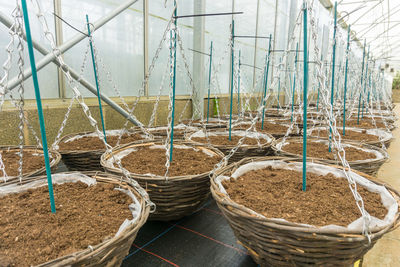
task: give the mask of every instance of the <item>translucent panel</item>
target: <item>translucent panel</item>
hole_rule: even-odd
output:
[[[118,93],[115,92],[107,78],[106,71],[110,71],[112,79],[116,85],[117,89],[122,96],[128,96],[137,95],[142,85],[143,77],[143,19],[142,8],[144,3],[140,0],[107,23],[93,33],[93,39],[98,52],[98,70],[101,87],[101,91],[108,96],[114,96]],[[69,23],[86,32],[86,15],[88,12],[90,21],[93,23],[110,12],[122,3],[115,0],[104,2],[89,0],[82,1],[78,0],[71,0],[69,1],[62,1],[62,15]],[[88,43],[88,39],[85,39],[65,53],[64,57],[68,65],[78,71],[80,70]],[[83,77],[95,85],[91,56],[89,51],[85,72],[84,70]],[[75,30],[64,24],[63,26],[64,42],[77,34]],[[86,96],[95,96],[84,88],[81,93]],[[71,90],[67,90],[67,97],[72,95]]]

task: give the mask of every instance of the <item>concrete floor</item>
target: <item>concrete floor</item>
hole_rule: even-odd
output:
[[[382,267],[400,267],[400,226],[399,228],[383,236],[377,243],[372,250],[369,251],[364,258],[363,266],[369,267],[373,267],[377,266]],[[378,178],[381,180],[386,182],[395,188],[400,191],[400,120],[395,123],[397,127],[393,132],[394,138],[388,150],[390,158],[381,168],[378,173]],[[400,118],[400,104],[397,104],[395,111]]]

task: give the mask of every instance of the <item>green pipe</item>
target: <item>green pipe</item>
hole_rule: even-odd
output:
[[[233,84],[234,68],[234,20],[232,20],[231,38],[232,38],[231,57],[231,84],[230,91],[231,89],[230,96],[230,110],[229,127],[229,141],[231,141],[232,123],[232,112],[233,94],[234,88]]]
[[[303,119],[303,172],[302,174],[303,178],[302,185],[302,190],[306,192],[306,173],[307,151],[307,98],[308,76],[308,62],[307,39],[307,6],[305,1],[303,4],[303,27],[304,35],[303,39],[304,45],[303,43],[304,49],[303,55],[304,61],[304,77],[303,82],[304,86],[303,91],[303,100],[304,104]]]
[[[366,40],[364,41],[363,56],[362,69],[361,76],[361,80],[360,87],[362,87],[363,83],[363,76],[365,60],[365,54]],[[361,102],[362,92],[362,88],[360,88],[360,93],[358,107],[357,124],[359,124],[360,112]]]
[[[348,29],[347,44],[346,53],[347,57],[346,55],[345,71],[344,90],[344,99],[343,116],[343,136],[345,136],[346,115],[346,103],[347,85],[348,66],[348,59],[350,44],[350,26],[349,24]]]
[[[212,55],[213,45],[213,41],[211,41],[210,52],[210,57],[209,68],[208,85],[208,89],[207,106],[207,124],[209,121],[209,110],[210,96],[211,82],[211,78],[212,62]]]
[[[240,106],[240,83],[241,67],[241,51],[239,50],[238,67],[238,115],[240,115],[240,109],[241,111]]]
[[[277,109],[279,112],[280,100],[279,102],[280,96],[280,84],[281,80],[280,82],[281,77],[280,76],[280,72],[279,72],[278,83],[278,92],[277,101],[278,101],[277,105]],[[282,61],[282,57],[280,57],[280,62],[279,67]],[[278,72],[279,70],[280,71],[280,66],[279,68]]]
[[[370,96],[371,86],[371,75],[372,71],[370,71],[369,74],[369,78],[368,87],[369,87],[368,91],[367,102],[367,107],[368,105]],[[362,116],[363,119],[364,116],[364,102],[363,100]],[[368,109],[366,107],[366,113]]]
[[[106,136],[104,119],[103,114],[102,106],[101,102],[99,85],[98,81],[98,77],[95,59],[93,47],[92,43],[92,39],[89,21],[87,13],[86,15],[87,26],[88,32],[89,41],[91,52],[92,61],[93,65],[93,69],[95,78],[95,82],[97,91],[97,95],[99,107],[100,114],[102,126],[102,128],[104,136],[104,140],[107,144],[107,140]]]
[[[297,41],[296,46],[296,50],[294,66],[293,82],[292,97],[291,114],[291,122],[293,122],[294,102],[295,100],[295,93],[296,75],[297,65],[298,51],[298,47],[299,45]]]
[[[265,78],[264,88],[263,103],[262,120],[262,124],[261,128],[263,131],[264,127],[264,122],[265,110],[266,100],[265,100],[268,84],[269,66],[270,62],[271,46],[272,35],[270,33],[269,40],[269,45],[267,58],[267,62]]]
[[[172,162],[173,156],[173,150],[174,130],[174,121],[175,107],[175,103],[176,83],[176,52],[177,48],[176,43],[176,31],[175,29],[174,34],[174,41],[173,45],[174,49],[173,60],[174,61],[173,68],[172,91],[173,89],[172,109],[171,128],[170,147],[170,162]],[[177,16],[177,12],[176,1],[174,1],[174,8],[175,6],[174,16],[176,17]],[[177,17],[176,19],[175,17],[174,22],[175,28],[176,29],[177,25]]]
[[[39,120],[41,136],[42,141],[44,158],[46,171],[49,194],[51,210],[52,214],[56,212],[51,172],[48,149],[43,111],[42,106],[39,86],[36,67],[33,47],[30,27],[27,7],[26,0],[21,0],[22,7],[25,27],[26,33],[26,38],[32,72],[32,78],[34,86]]]
[[[333,117],[333,109],[334,95],[334,91],[335,79],[334,77],[335,73],[335,69],[336,43],[336,39],[337,19],[337,2],[335,2],[334,25],[333,45],[332,64],[331,92],[331,112]],[[329,138],[329,152],[331,152],[331,147],[332,131],[332,127],[330,127]]]

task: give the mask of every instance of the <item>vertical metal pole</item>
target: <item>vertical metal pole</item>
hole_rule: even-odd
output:
[[[88,29],[89,41],[91,52],[93,67],[97,92],[97,96],[98,100],[100,114],[102,126],[104,137],[105,142],[107,142],[106,134],[105,130],[105,126],[103,114],[101,101],[100,94],[100,90],[98,81],[98,77],[95,59],[93,47],[92,43],[92,39],[89,21],[88,16],[86,13],[87,29]]]
[[[362,69],[361,76],[360,93],[358,107],[357,124],[359,124],[360,110],[361,104],[362,90],[363,80],[363,76],[365,60],[365,53],[366,43],[366,39],[364,42],[363,54]]]
[[[172,162],[173,154],[173,150],[174,130],[174,124],[175,104],[176,82],[176,52],[177,48],[176,43],[176,35],[177,19],[175,18],[174,21],[175,28],[174,33],[174,39],[173,46],[174,50],[173,59],[174,62],[173,67],[173,73],[172,88],[173,92],[172,107],[171,129],[170,149],[170,162]],[[174,0],[174,5],[175,9],[174,14],[175,17],[177,16],[177,11],[176,0]]]
[[[231,39],[232,37],[231,55],[231,76],[230,91],[231,89],[230,96],[230,111],[229,128],[229,139],[231,142],[231,134],[232,114],[233,96],[234,86],[233,86],[234,68],[234,20],[232,20]]]
[[[30,27],[27,7],[26,0],[21,0],[22,7],[25,27],[26,33],[26,40],[27,42],[30,61],[32,72],[32,78],[34,86],[37,106],[40,126],[41,136],[43,148],[45,165],[46,169],[48,187],[49,191],[50,204],[52,213],[55,213],[56,211],[52,181],[50,164],[49,157],[47,141],[46,135],[44,118],[43,113],[41,99],[36,67],[33,47]]]
[[[303,171],[302,175],[303,177],[302,186],[302,190],[306,192],[306,173],[307,151],[307,98],[308,76],[308,61],[307,38],[307,5],[305,1],[303,4],[304,11],[303,9],[303,27],[304,35],[303,40],[304,42],[303,47],[304,45],[303,51],[304,49],[303,56],[304,64],[304,68],[303,91],[304,112],[303,115]]]
[[[350,26],[349,24],[348,29],[347,45],[346,52],[346,56],[345,71],[344,90],[344,98],[343,117],[343,136],[345,136],[346,115],[346,103],[347,85],[348,66],[349,51],[350,45]]]
[[[213,45],[213,41],[211,41],[210,52],[209,70],[208,81],[208,89],[207,106],[207,124],[209,121],[209,111],[210,95],[211,83],[211,79],[212,61],[212,57]]]
[[[331,114],[333,114],[333,110],[334,94],[335,76],[334,78],[335,73],[335,69],[336,49],[336,39],[337,19],[337,2],[335,2],[334,17],[334,26],[333,45],[332,63],[331,90]],[[329,141],[329,152],[331,152],[331,145],[332,133],[332,129],[330,126]]]
[[[238,115],[240,115],[241,108],[240,107],[240,83],[241,67],[241,52],[239,49],[238,65],[238,106],[237,104],[238,108]]]
[[[143,57],[144,59],[143,64],[143,68],[144,80],[146,80],[149,74],[148,72],[149,62],[148,43],[149,45],[149,25],[148,21],[149,13],[148,0],[143,0]],[[144,93],[145,91],[145,96],[149,97],[149,84],[147,81],[145,84]]]
[[[294,102],[295,100],[295,91],[296,77],[297,65],[298,53],[298,49],[299,45],[297,41],[296,46],[296,50],[294,66],[293,82],[292,97],[291,115],[291,122],[293,122]]]
[[[261,130],[262,129],[263,131],[264,127],[264,121],[265,111],[266,99],[265,101],[268,85],[269,65],[270,61],[271,49],[271,44],[272,36],[270,33],[269,38],[269,45],[266,65],[266,71],[264,87],[263,102],[262,120]]]

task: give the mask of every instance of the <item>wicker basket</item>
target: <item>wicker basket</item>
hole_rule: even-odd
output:
[[[61,159],[61,155],[57,151],[51,150],[49,150],[50,163],[51,171],[52,173],[56,171],[59,163]],[[23,178],[37,176],[46,174],[46,170],[44,166],[39,169],[27,173],[23,173]],[[28,151],[34,153],[38,153],[43,155],[43,149],[35,146],[23,146],[23,151]],[[16,154],[20,150],[18,146],[0,146],[0,151],[15,151]],[[20,177],[16,176],[7,176],[7,181],[11,181]],[[2,180],[1,178],[0,183],[3,182],[3,178]]]
[[[265,156],[272,155],[273,151],[271,147],[274,140],[273,136],[268,134],[255,132],[249,132],[248,135],[250,138],[253,137],[258,136],[260,143],[260,147],[258,144],[252,145],[247,145],[245,144],[239,147],[236,152],[232,155],[228,161],[228,164],[238,161],[246,157]],[[230,152],[237,145],[215,145],[211,143],[201,143],[197,141],[193,141],[192,138],[196,133],[194,133],[186,136],[186,140],[194,143],[198,145],[209,145],[216,148],[221,151],[227,156]],[[229,133],[225,131],[226,132],[213,131],[215,132],[208,132],[207,135],[213,135],[224,136],[228,139]],[[245,131],[232,131],[232,136],[244,136]]]
[[[100,160],[101,156],[106,150],[104,147],[103,149],[89,150],[61,150],[59,151],[62,156],[63,163],[67,166],[70,171],[101,171],[104,169],[101,167]],[[82,132],[80,133],[75,133],[67,135],[61,138],[57,145],[64,142],[69,139],[74,137],[87,135],[91,134],[92,136],[95,132]],[[139,133],[138,131],[129,131],[129,133],[134,134]],[[106,132],[107,136],[110,136],[110,134]],[[139,140],[138,142],[143,142]]]
[[[261,266],[349,266],[362,257],[384,234],[393,230],[400,225],[400,217],[397,211],[394,223],[384,228],[371,229],[371,243],[369,243],[367,238],[359,232],[353,231],[334,231],[327,229],[305,227],[304,225],[256,216],[253,211],[233,201],[225,194],[221,192],[215,180],[218,175],[214,175],[211,180],[211,189],[212,195],[232,228],[236,237],[239,241],[248,251],[254,260]],[[240,166],[250,162],[256,161],[278,159],[275,157],[268,157],[264,158],[248,158],[234,164],[229,165],[221,170],[220,175],[228,176]],[[354,171],[358,174],[372,181],[377,184],[385,186],[400,205],[400,194],[388,185],[382,183],[376,182],[373,177]]]
[[[206,201],[210,194],[209,186],[211,170],[208,172],[196,175],[176,176],[166,178],[162,176],[135,174],[130,172],[130,176],[138,182],[148,193],[152,202],[156,203],[156,211],[149,216],[151,220],[169,221],[174,220],[190,215],[199,209]],[[156,141],[140,144],[133,143],[114,148],[111,152],[104,153],[101,158],[101,164],[107,172],[121,174],[122,170],[108,164],[107,161],[112,159],[113,155],[117,154],[127,149],[142,146],[151,146],[155,144],[163,144],[162,141]],[[209,147],[199,146],[181,141],[174,141],[174,144],[182,144],[206,149],[210,152],[223,158],[223,153],[214,148]],[[225,166],[226,164],[221,165]]]
[[[195,126],[195,125],[190,126],[182,124],[181,124],[174,126],[174,139],[184,139],[185,132],[186,133],[194,132],[198,130]],[[167,132],[168,126],[162,126],[160,127],[148,128],[147,130],[153,135],[155,139],[165,139],[167,136]]]
[[[382,164],[386,162],[388,158],[387,152],[383,149],[378,147],[365,144],[352,143],[346,142],[342,142],[343,145],[348,146],[353,146],[353,147],[367,150],[377,155],[379,154],[380,156],[374,159],[370,159],[353,161],[348,161],[351,168],[365,173],[369,175],[376,176],[377,173]],[[302,154],[294,154],[278,148],[277,145],[281,143],[282,139],[278,139],[273,143],[272,148],[274,150],[276,155],[281,156],[295,158],[302,158]],[[308,157],[308,160],[315,160],[322,163],[331,165],[335,164],[340,166],[340,160],[333,160],[329,159],[317,158]],[[295,137],[291,138],[287,138],[285,142],[292,142],[303,143],[302,137]],[[307,142],[317,142],[321,141],[325,144],[329,143],[328,139],[307,138]]]
[[[268,129],[267,128],[261,129],[262,122],[258,122],[255,126],[258,132],[265,133],[272,135],[275,139],[280,138],[286,135],[287,130],[289,129],[290,125],[282,123],[278,123],[266,120],[264,121],[266,122],[277,125],[286,127],[286,131],[278,131],[272,132]],[[248,129],[251,125],[251,122],[241,122],[232,126],[232,129],[239,130],[244,130]],[[300,130],[295,124],[293,128],[293,129],[289,136],[298,136],[300,131]]]
[[[106,240],[101,243],[94,246],[47,262],[37,266],[44,267],[79,266],[120,266],[123,260],[129,252],[129,250],[139,230],[147,220],[150,210],[150,206],[146,204],[149,201],[148,196],[141,196],[131,182],[124,178],[106,173],[98,172],[76,172],[74,173],[81,173],[97,180],[98,183],[104,183],[113,184],[127,190],[130,190],[135,196],[141,206],[141,210],[137,220],[128,226],[118,235]],[[43,180],[47,178],[45,176],[26,178],[23,182],[25,184],[38,180]],[[0,187],[11,184],[15,182],[2,184]],[[67,174],[73,174],[74,172],[68,172]]]

